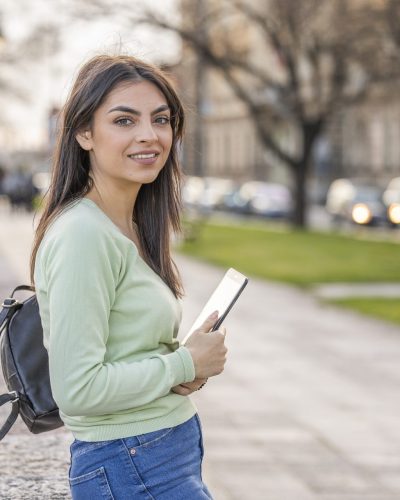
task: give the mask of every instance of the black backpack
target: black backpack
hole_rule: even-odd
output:
[[[35,434],[55,429],[63,425],[58,408],[53,398],[50,385],[48,355],[43,343],[43,333],[37,300],[35,294],[20,302],[14,298],[15,292],[24,290],[34,292],[34,288],[22,285],[15,288],[10,297],[4,300],[0,314],[0,352],[3,375],[9,392],[0,396],[0,406],[8,402],[12,403],[12,409],[8,418],[0,430],[0,441],[6,435],[16,420],[19,414],[31,432]]]

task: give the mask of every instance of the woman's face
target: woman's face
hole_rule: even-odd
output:
[[[170,121],[170,110],[164,95],[155,85],[147,81],[135,83],[127,82],[122,83],[113,90],[95,112],[91,129],[79,135],[77,139],[83,148],[89,151],[90,159],[91,173],[96,183],[113,183],[119,185],[144,184],[154,182],[167,160],[172,146],[173,134]]]

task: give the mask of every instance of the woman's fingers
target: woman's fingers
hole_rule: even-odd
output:
[[[188,395],[196,391],[201,387],[203,386],[206,381],[206,379],[195,379],[194,381],[182,384],[179,385],[172,388],[172,391],[178,394],[183,395]]]
[[[205,333],[208,333],[212,328],[216,322],[218,318],[218,311],[215,311],[211,314],[210,314],[199,328],[199,330]]]
[[[182,386],[183,385],[179,385],[174,387],[173,386],[172,391],[175,393],[179,395],[185,396],[189,395],[193,391],[187,388]]]
[[[225,339],[225,329],[223,329],[207,333],[200,328],[195,330],[185,343],[185,347],[189,350],[192,357],[195,369],[196,378],[206,378],[220,374],[223,371],[226,358],[227,349],[224,343]]]

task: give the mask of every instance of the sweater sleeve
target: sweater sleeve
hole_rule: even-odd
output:
[[[193,380],[195,376],[193,361],[188,350],[182,346],[174,352],[164,355],[155,355],[140,361],[122,362],[105,362],[105,356],[109,330],[108,323],[110,311],[114,300],[122,258],[113,241],[105,236],[98,228],[76,223],[66,227],[47,242],[44,262],[49,304],[49,338],[48,342],[50,377],[54,399],[63,413],[70,416],[84,416],[101,415],[145,405],[169,393],[173,386]]]

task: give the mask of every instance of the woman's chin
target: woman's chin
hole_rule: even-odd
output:
[[[154,170],[153,172],[149,172],[146,174],[141,176],[134,180],[134,181],[139,183],[142,184],[150,184],[156,180],[159,174],[159,171],[155,172]]]

